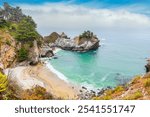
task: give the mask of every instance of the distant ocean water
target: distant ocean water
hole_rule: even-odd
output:
[[[150,56],[150,36],[135,36],[129,37],[131,36],[114,37],[110,36],[110,38],[106,39],[101,39],[101,46],[98,50],[92,51],[85,53],[80,53],[62,50],[57,53],[58,59],[53,59],[49,61],[49,66],[53,67],[53,69],[57,70],[57,74],[60,75],[69,81],[75,84],[78,84],[82,86],[85,86],[92,89],[96,89],[109,87],[113,87],[117,85],[122,84],[131,80],[134,76],[144,74],[145,70],[146,58]]]

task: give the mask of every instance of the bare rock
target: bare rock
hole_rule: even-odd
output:
[[[150,72],[150,59],[147,60],[148,62],[146,66],[145,64],[146,72]]]

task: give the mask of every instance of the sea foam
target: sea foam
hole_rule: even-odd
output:
[[[69,82],[67,77],[63,74],[55,69],[51,64],[49,61],[47,61],[45,62],[48,69],[49,69],[54,73],[62,80],[63,80],[68,83]]]

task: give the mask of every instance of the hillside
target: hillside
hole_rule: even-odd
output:
[[[148,73],[143,76],[137,76],[129,83],[123,86],[118,86],[113,89],[108,89],[103,92],[100,96],[93,97],[94,100],[150,100],[150,73]]]

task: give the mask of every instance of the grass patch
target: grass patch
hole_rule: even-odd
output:
[[[141,78],[141,76],[137,76],[132,80],[131,84],[135,84],[138,83]]]
[[[136,92],[124,98],[126,100],[135,100],[140,98],[143,97],[142,92],[140,91],[136,91]]]
[[[113,91],[113,93],[118,93],[124,91],[124,90],[123,86],[117,86]]]

